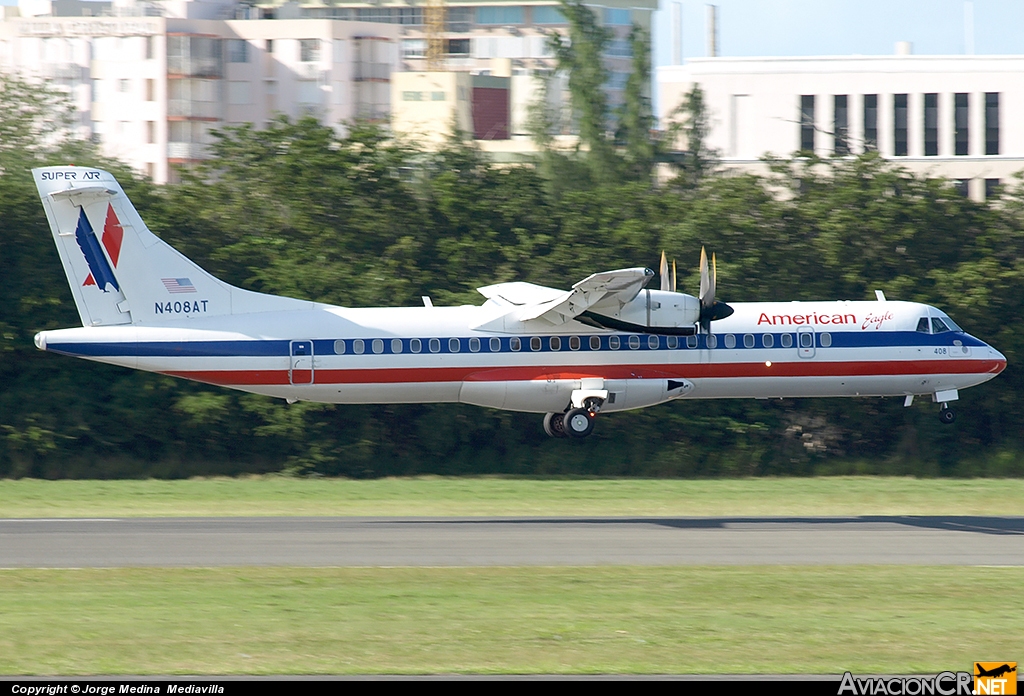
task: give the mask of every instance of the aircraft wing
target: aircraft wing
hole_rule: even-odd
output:
[[[559,325],[570,321],[598,303],[610,300],[618,301],[621,306],[633,300],[654,275],[650,269],[641,267],[596,273],[575,284],[571,291],[562,291],[526,283],[505,283],[478,289],[481,293],[491,299],[499,298],[517,307],[512,314],[520,321],[543,319],[554,325]]]

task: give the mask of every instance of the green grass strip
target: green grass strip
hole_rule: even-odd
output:
[[[453,478],[430,477],[365,480],[327,479],[297,479],[271,476],[233,479],[82,481],[0,480],[0,517],[290,516],[824,516],[891,515],[1020,515],[1024,491],[1024,479],[932,479],[860,477],[729,479],[725,480]]]
[[[0,571],[0,674],[37,674],[594,673],[926,673],[969,669],[973,660],[1020,660],[1024,639],[1024,613],[1020,601],[1024,568],[936,567],[767,567],[416,568],[34,569]]]

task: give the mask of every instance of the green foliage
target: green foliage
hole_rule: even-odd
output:
[[[361,477],[429,473],[721,476],[861,472],[936,475],[1020,475],[1023,379],[1016,367],[1024,357],[1024,191],[1012,186],[997,204],[980,204],[961,198],[946,182],[917,179],[875,155],[825,161],[773,162],[771,176],[721,175],[705,168],[684,189],[651,187],[650,181],[551,180],[550,169],[490,166],[473,148],[456,143],[430,154],[394,143],[374,126],[354,123],[343,137],[311,120],[280,120],[262,132],[245,126],[219,132],[212,159],[175,186],[157,187],[109,163],[151,229],[223,279],[243,287],[351,306],[409,305],[430,294],[438,304],[480,302],[473,288],[515,278],[563,288],[597,270],[655,263],[661,248],[680,259],[680,290],[697,290],[696,260],[702,243],[718,253],[720,297],[726,301],[871,298],[876,287],[892,298],[930,302],[948,310],[961,325],[1006,353],[1010,368],[991,383],[963,392],[960,420],[953,428],[940,426],[931,403],[904,409],[900,400],[688,401],[602,417],[594,436],[582,442],[546,439],[537,416],[455,405],[331,406],[280,401],[42,353],[31,345],[35,331],[79,324],[28,167],[62,161],[101,163],[78,143],[0,149],[0,385],[0,476],[75,477],[164,476],[271,471]]]

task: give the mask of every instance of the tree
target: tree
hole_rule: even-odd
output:
[[[680,167],[680,173],[674,184],[690,188],[696,188],[704,178],[714,170],[718,156],[718,152],[708,146],[707,141],[711,131],[710,120],[703,91],[699,84],[695,84],[685,96],[682,102],[672,113],[673,125],[669,130],[669,142],[674,142],[680,135],[685,143],[685,150]]]
[[[649,179],[652,173],[656,154],[656,144],[651,135],[654,123],[650,99],[648,94],[651,75],[650,58],[650,37],[642,28],[634,24],[629,36],[632,59],[632,70],[626,82],[624,100],[620,115],[619,130],[620,135],[619,139],[624,145],[628,178],[639,180]]]

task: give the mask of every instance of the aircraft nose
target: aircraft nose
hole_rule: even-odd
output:
[[[992,371],[995,375],[1001,372],[1005,369],[1007,363],[1006,358],[1001,352],[990,346],[987,347],[991,358],[995,361],[996,365]]]
[[[46,349],[46,341],[45,332],[37,332],[34,337],[34,343],[37,349],[45,351]]]

